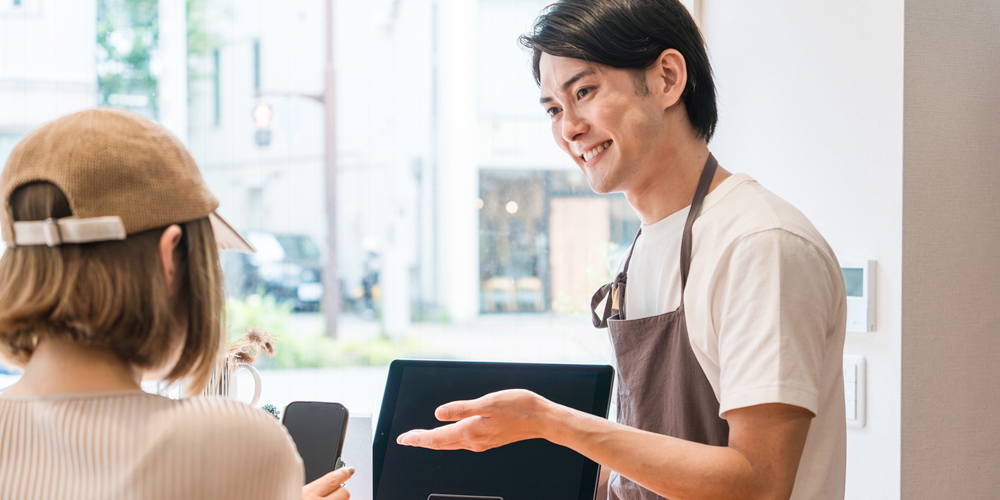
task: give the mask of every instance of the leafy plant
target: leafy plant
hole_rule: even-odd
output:
[[[249,328],[257,328],[278,337],[287,336],[288,323],[294,306],[287,302],[278,302],[273,296],[253,294],[248,296],[244,299],[230,298],[227,304],[227,318],[230,329],[231,335],[240,335]]]
[[[273,358],[256,358],[256,367],[267,369],[314,368],[356,366],[385,366],[394,359],[405,357],[442,357],[439,353],[432,352],[428,346],[410,337],[399,340],[392,340],[383,335],[362,339],[340,338],[334,339],[321,334],[303,335],[290,331],[288,326],[292,311],[292,303],[278,302],[273,297],[254,294],[242,299],[230,298],[227,313],[232,340],[237,340],[247,329],[271,333]]]
[[[381,366],[389,364],[394,359],[408,357],[441,357],[431,355],[425,345],[411,338],[405,338],[399,341],[393,341],[382,336],[367,340],[356,340],[334,339],[325,336],[305,337],[297,337],[284,336],[277,339],[275,346],[276,354],[274,358],[261,360],[260,368],[315,368],[357,366]]]
[[[261,409],[271,414],[275,419],[280,421],[280,416],[281,412],[274,405],[270,404],[266,404],[261,407]]]

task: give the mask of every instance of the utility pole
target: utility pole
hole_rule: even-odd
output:
[[[327,223],[327,262],[322,274],[324,293],[322,308],[329,337],[336,337],[341,298],[340,282],[338,277],[337,224],[337,178],[335,122],[336,118],[335,99],[334,44],[334,27],[333,16],[334,0],[326,0],[326,54],[324,66],[324,89],[321,95],[290,92],[257,91],[257,97],[269,96],[298,97],[312,99],[324,105],[325,204]]]
[[[336,135],[334,52],[334,27],[333,16],[334,0],[326,0],[326,40],[325,85],[322,99],[325,110],[325,199],[327,223],[327,239],[328,253],[326,267],[323,273],[324,297],[323,309],[326,322],[328,336],[336,338],[341,299],[340,281],[338,277],[337,196]]]

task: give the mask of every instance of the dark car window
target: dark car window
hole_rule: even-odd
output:
[[[293,261],[314,261],[320,258],[319,250],[311,239],[305,236],[279,235],[275,235],[276,239],[285,251],[285,259]]]

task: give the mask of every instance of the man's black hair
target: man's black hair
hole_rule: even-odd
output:
[[[689,119],[706,143],[714,133],[718,117],[712,72],[701,33],[685,7],[676,0],[562,0],[549,6],[536,21],[531,32],[520,37],[520,44],[533,51],[533,75],[536,83],[540,84],[539,64],[542,53],[563,57],[575,58],[619,68],[645,70],[655,62],[664,50],[675,49],[683,56],[687,67],[687,81],[682,97]],[[648,90],[643,79],[636,87],[642,93]]]

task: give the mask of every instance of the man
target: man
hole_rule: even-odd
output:
[[[399,444],[440,449],[482,450],[539,437],[575,450],[613,471],[609,485],[611,499],[788,499],[843,499],[846,457],[842,357],[846,320],[846,299],[839,263],[819,233],[801,213],[742,173],[734,175],[718,167],[707,146],[717,123],[714,86],[703,40],[688,12],[675,0],[565,0],[552,6],[521,41],[534,52],[534,73],[556,142],[576,161],[597,193],[623,192],[644,224],[616,279],[596,294],[593,307],[606,303],[594,324],[609,327],[618,365],[618,424],[557,405],[527,391],[505,391],[441,406],[436,418],[455,423],[428,431],[414,430],[398,437]]]

